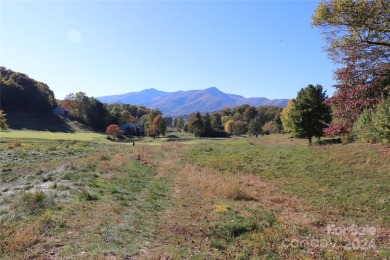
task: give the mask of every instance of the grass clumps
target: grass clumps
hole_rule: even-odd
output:
[[[36,190],[38,191],[30,192],[24,192],[21,197],[19,207],[24,211],[30,214],[35,214],[53,206],[54,206],[54,199],[46,194],[41,190]]]
[[[255,200],[255,199],[249,192],[242,183],[238,182],[234,182],[230,181],[231,182],[228,182],[225,188],[225,192],[226,196],[227,199],[240,200]]]
[[[95,194],[92,193],[86,189],[83,189],[80,195],[80,199],[82,200],[91,201],[95,201],[99,199],[99,197]]]

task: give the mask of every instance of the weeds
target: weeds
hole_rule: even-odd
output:
[[[10,141],[8,144],[8,148],[11,149],[13,149],[17,147],[21,147],[22,145],[23,144],[19,141]]]
[[[18,207],[21,207],[25,211],[30,214],[35,214],[40,212],[45,209],[52,207],[54,205],[54,201],[53,198],[47,195],[41,190],[38,190],[34,192],[23,192]]]
[[[95,194],[92,193],[85,189],[84,188],[80,194],[80,199],[88,201],[95,201],[99,199],[99,197]]]

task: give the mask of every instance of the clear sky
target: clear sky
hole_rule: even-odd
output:
[[[121,94],[152,88],[164,91],[175,91],[216,87],[225,92],[247,97],[294,98],[300,89],[310,84],[322,84],[330,96],[333,92],[335,66],[324,51],[325,42],[319,30],[311,27],[311,17],[319,1],[110,1],[31,1],[1,0],[0,5],[0,65],[26,74],[49,85],[59,100],[67,94],[82,91],[91,96]]]

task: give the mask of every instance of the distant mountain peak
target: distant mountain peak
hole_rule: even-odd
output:
[[[152,108],[158,108],[163,112],[165,116],[173,116],[184,115],[199,111],[200,112],[210,112],[217,111],[226,106],[232,107],[247,104],[254,106],[266,105],[269,106],[273,105],[281,107],[285,107],[289,100],[285,99],[271,100],[264,98],[245,98],[241,96],[232,94],[227,94],[223,92],[216,87],[211,87],[201,90],[195,90],[171,92],[165,92],[151,88],[143,90],[139,92],[132,92],[121,95],[98,97],[99,100],[106,103],[122,103],[126,104],[143,105]]]

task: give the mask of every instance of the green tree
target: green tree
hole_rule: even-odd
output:
[[[240,120],[239,120],[235,122],[234,127],[234,134],[238,136],[242,135],[246,133],[247,133],[248,130],[247,125],[244,121]]]
[[[190,120],[188,126],[189,131],[195,135],[195,137],[200,137],[205,131],[205,126],[201,116],[199,112],[195,113],[197,114],[193,114],[190,116]]]
[[[385,143],[389,143],[390,141],[390,98],[387,98],[387,99],[380,102],[377,107],[376,110],[374,118],[374,126],[381,142]]]
[[[244,120],[246,123],[250,123],[257,115],[257,111],[256,111],[255,107],[250,106],[246,108],[244,112]]]
[[[225,126],[228,121],[232,119],[231,116],[222,116],[221,121],[223,126]]]
[[[167,126],[171,126],[173,123],[174,119],[171,117],[165,117],[163,118],[166,123]]]
[[[260,122],[261,121],[257,118],[255,118],[251,120],[248,127],[248,134],[257,138],[259,134],[262,134],[262,128]]]
[[[120,118],[119,123],[122,124],[130,123],[132,121],[131,114],[128,110],[122,110],[120,113]]]
[[[310,146],[312,142],[312,137],[316,137],[320,138],[323,134],[324,128],[330,123],[331,119],[331,110],[329,106],[324,103],[327,97],[326,93],[321,85],[309,85],[305,88],[303,88],[299,91],[290,114],[293,125],[293,131],[297,137],[302,138],[308,138]]]
[[[3,110],[0,110],[0,129],[8,129],[8,123],[7,125],[6,115]]]
[[[180,131],[184,130],[185,125],[185,121],[183,117],[181,116],[180,115],[177,119],[176,127],[177,131],[182,132]]]
[[[215,113],[211,115],[211,127],[214,129],[220,129],[218,128],[222,125],[222,121],[221,116],[219,113]]]
[[[177,118],[173,118],[172,122],[171,127],[176,128],[177,126]]]
[[[378,134],[374,126],[374,112],[368,109],[367,109],[362,112],[357,121],[356,121],[352,130],[353,135],[354,139],[361,142],[370,143],[374,143],[378,141]]]
[[[209,113],[206,113],[202,118],[204,125],[204,130],[205,128],[204,132],[206,135],[207,137],[209,133],[210,133],[212,129],[211,122],[211,117]]]

